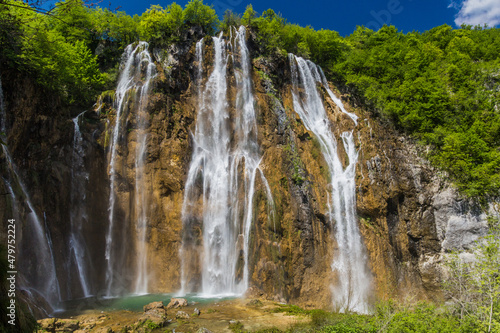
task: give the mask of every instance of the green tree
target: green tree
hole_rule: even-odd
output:
[[[158,5],[152,5],[146,12],[142,14],[140,21],[139,28],[141,38],[152,42],[155,44],[169,44],[179,40],[180,33],[183,23],[182,8],[174,2],[165,9]]]
[[[220,29],[224,31],[226,31],[231,27],[237,27],[241,25],[241,17],[233,12],[232,10],[228,9],[224,12],[223,20],[220,25]]]
[[[246,8],[241,20],[242,24],[246,25],[247,26],[252,26],[257,15],[257,12],[254,10],[252,5],[250,3]]]
[[[99,40],[98,31],[94,25],[95,21],[93,21],[89,9],[84,4],[83,0],[64,0],[55,4],[55,9],[52,11],[54,19],[50,20],[51,29],[56,31],[65,38],[67,42],[73,43],[77,41],[84,41],[89,47],[92,41]]]
[[[454,301],[459,311],[462,322],[471,321],[475,324],[476,331],[487,332],[496,332],[500,331],[500,230],[497,219],[493,219],[496,223],[492,225],[489,234],[478,241],[472,252],[474,256],[472,260],[465,261],[456,253],[452,253],[447,259],[446,264],[448,268],[449,276],[444,285],[449,297]]]
[[[200,26],[207,34],[212,35],[217,31],[219,24],[219,20],[215,11],[213,8],[207,5],[203,4],[203,0],[191,0],[186,6],[183,12],[184,22],[187,26]]]
[[[92,53],[86,40],[76,40],[71,32],[66,32],[63,36],[54,20],[58,21],[57,10],[53,16],[38,13],[27,6],[19,6],[10,7],[10,13],[18,18],[20,33],[18,37],[19,49],[9,61],[19,69],[32,73],[37,82],[51,90],[59,92],[64,99],[69,103],[85,104],[90,103],[100,89],[104,81],[103,75],[99,70],[97,59]]]

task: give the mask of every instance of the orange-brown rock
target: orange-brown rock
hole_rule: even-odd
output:
[[[368,255],[368,265],[373,274],[375,295],[382,298],[411,294],[433,299],[440,297],[440,260],[442,252],[456,248],[465,248],[486,231],[486,213],[471,201],[460,197],[442,174],[425,160],[425,147],[421,146],[380,119],[375,112],[359,107],[354,97],[332,88],[342,98],[348,111],[360,116],[357,126],[322,92],[335,135],[353,129],[359,155],[356,173],[358,223]],[[328,210],[329,174],[318,143],[293,110],[289,68],[286,57],[276,54],[266,58],[251,48],[253,85],[258,123],[258,137],[262,158],[260,167],[268,181],[274,200],[274,212],[270,212],[263,182],[257,177],[249,255],[250,285],[248,295],[296,303],[308,307],[331,307],[331,287],[337,279],[331,268],[336,245]],[[166,51],[167,56],[155,58],[158,74],[146,108],[149,115],[147,153],[144,175],[149,215],[147,227],[147,264],[149,276],[149,292],[174,292],[180,289],[181,267],[179,254],[182,238],[182,208],[186,175],[190,160],[197,105],[197,90],[195,84],[194,43],[197,37]],[[50,98],[35,84],[17,73],[4,72],[2,78],[8,114],[8,145],[37,210],[44,213],[54,244],[54,253],[63,300],[77,296],[68,293],[79,288],[69,284],[63,263],[67,260],[70,211],[71,158],[73,131],[72,118],[82,110],[73,110]],[[92,280],[98,292],[102,292],[105,276],[104,239],[108,221],[109,182],[108,177],[109,140],[116,115],[109,93],[98,114],[92,111],[85,113],[82,131],[86,144],[85,166],[89,176],[87,188],[88,221],[83,231],[93,262]],[[124,254],[121,279],[123,290],[131,290],[135,276],[136,242],[134,196],[136,121],[134,115],[129,114],[118,152],[117,166],[118,174],[117,219],[124,222],[120,244]],[[0,198],[0,217],[4,222],[13,214],[8,195]],[[190,267],[193,276],[199,275],[202,258],[196,253]],[[210,69],[211,45],[208,38],[204,67]],[[346,156],[339,144],[339,153],[345,163]],[[7,192],[4,184],[0,182],[0,192]],[[198,242],[202,226],[197,226]],[[193,278],[192,282],[195,286],[201,282]],[[235,92],[229,89],[229,99]]]

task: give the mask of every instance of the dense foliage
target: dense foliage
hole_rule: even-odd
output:
[[[379,302],[375,308],[373,314],[368,315],[364,315],[353,313],[343,313],[329,312],[321,310],[304,310],[292,305],[285,305],[279,310],[292,315],[302,315],[310,317],[310,322],[296,325],[285,332],[313,332],[336,333],[373,333],[382,332],[399,333],[403,332],[422,333],[434,332],[437,333],[474,332],[476,326],[467,324],[461,325],[459,320],[454,316],[448,308],[438,307],[430,303],[424,302],[413,302],[409,300],[397,302],[393,300]],[[263,330],[262,332],[283,332],[277,329]]]
[[[387,119],[393,121],[396,126],[412,134],[433,147],[430,157],[433,162],[447,171],[462,191],[471,196],[497,195],[500,187],[499,169],[500,165],[500,154],[498,150],[500,142],[500,116],[498,112],[500,85],[500,59],[497,51],[500,46],[500,30],[465,27],[456,31],[446,24],[423,33],[414,32],[403,34],[393,27],[386,26],[375,32],[360,27],[346,39],[348,47],[341,62],[329,65],[330,72],[353,87]]]
[[[20,1],[10,0],[0,0],[0,59],[3,65],[25,71],[33,75],[41,85],[59,94],[70,104],[87,105],[92,102],[101,91],[110,89],[116,79],[116,69],[125,46],[140,39],[149,41],[154,45],[167,45],[174,42],[178,42],[184,29],[198,25],[205,33],[213,34],[218,30],[219,22],[214,9],[204,4],[202,0],[191,0],[183,10],[179,5],[173,3],[165,9],[160,6],[154,5],[141,15],[132,17],[123,12],[114,12],[99,7],[90,8],[81,0],[67,0],[58,2],[51,11],[43,11]]]
[[[490,233],[478,241],[470,250],[470,254],[460,253],[449,253],[445,264],[447,268],[447,277],[443,283],[444,290],[450,302],[440,306],[427,302],[414,302],[410,299],[396,301],[392,300],[379,302],[370,315],[363,315],[352,313],[333,313],[320,310],[305,310],[293,305],[281,305],[275,312],[283,312],[293,315],[300,315],[309,316],[311,320],[306,324],[298,324],[285,332],[316,332],[355,333],[362,332],[366,333],[385,332],[397,333],[404,332],[420,333],[435,332],[500,332],[500,225],[498,219],[490,218]],[[282,332],[277,329],[269,329],[262,332]]]
[[[447,171],[461,191],[468,196],[477,197],[497,196],[500,189],[500,115],[498,111],[500,94],[500,29],[464,26],[460,30],[444,25],[423,33],[415,32],[404,34],[392,26],[385,26],[376,32],[360,26],[350,36],[343,38],[333,31],[323,30],[317,31],[288,23],[271,9],[266,11],[258,18],[250,5],[243,16],[242,23],[255,28],[262,53],[271,54],[277,51],[294,53],[312,60],[322,66],[330,78],[345,86],[380,116],[432,147],[429,157],[435,165]]]
[[[448,172],[462,193],[474,197],[498,196],[500,188],[500,118],[498,101],[500,92],[500,29],[464,26],[461,30],[444,25],[423,33],[418,32],[402,33],[392,26],[385,26],[376,32],[360,26],[351,35],[344,38],[334,31],[320,30],[288,23],[281,15],[269,9],[258,15],[250,4],[242,15],[227,11],[220,22],[213,8],[204,4],[202,0],[191,0],[183,9],[174,2],[166,8],[154,5],[141,15],[132,17],[124,13],[101,8],[90,8],[81,0],[65,0],[56,4],[54,9],[43,14],[20,1],[0,0],[0,58],[2,64],[32,73],[39,83],[59,93],[70,103],[90,104],[101,90],[112,89],[121,53],[126,45],[140,39],[149,41],[153,47],[164,47],[183,40],[186,30],[195,26],[212,35],[231,26],[242,24],[247,25],[254,33],[259,51],[264,56],[292,53],[308,58],[322,66],[329,78],[346,87],[348,92],[357,96],[378,115],[431,147],[429,157],[435,165]]]

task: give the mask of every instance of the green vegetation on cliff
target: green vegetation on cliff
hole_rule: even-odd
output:
[[[149,41],[153,47],[166,47],[172,43],[182,42],[188,29],[197,26],[205,33],[212,35],[233,25],[244,24],[250,28],[256,40],[257,52],[265,56],[292,53],[308,58],[322,66],[328,77],[382,118],[431,147],[428,157],[435,165],[448,172],[462,193],[474,197],[498,196],[500,188],[500,116],[498,112],[500,93],[500,29],[467,26],[457,29],[444,25],[423,33],[418,32],[402,33],[392,26],[385,26],[376,32],[360,26],[350,35],[344,38],[334,31],[313,29],[292,24],[271,9],[266,10],[259,17],[250,4],[241,16],[228,11],[220,22],[213,8],[204,4],[202,0],[191,0],[183,9],[174,2],[166,8],[154,5],[141,15],[132,17],[123,12],[115,12],[101,8],[88,8],[82,0],[67,0],[57,3],[52,11],[41,14],[39,8],[29,6],[19,1],[7,0],[0,2],[0,39],[2,70],[4,66],[28,71],[41,84],[58,93],[69,103],[91,105],[98,93],[111,87],[116,76],[120,55],[127,44],[140,39]]]
[[[407,34],[400,33],[393,27],[386,26],[375,32],[360,27],[350,36],[346,38],[347,48],[341,61],[328,67],[336,78],[351,87],[359,94],[385,118],[391,120],[395,125],[431,145],[430,158],[435,164],[448,172],[462,192],[470,196],[498,195],[500,184],[499,168],[500,164],[500,116],[498,112],[500,92],[500,59],[497,51],[500,46],[500,30],[465,27],[457,31],[445,25],[423,33],[412,32]]]
[[[322,66],[328,77],[338,83],[384,119],[392,122],[394,126],[414,136],[432,148],[428,156],[434,164],[448,172],[462,193],[474,197],[497,196],[500,189],[500,115],[498,111],[500,95],[500,29],[464,26],[460,30],[444,25],[423,33],[415,32],[404,34],[392,26],[384,26],[377,32],[359,26],[349,37],[343,38],[333,31],[321,30],[317,31],[288,23],[272,10],[267,10],[258,18],[250,5],[243,16],[243,22],[255,30],[262,54],[271,54],[277,51],[294,53],[310,59]]]

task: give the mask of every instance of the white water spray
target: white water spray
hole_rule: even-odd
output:
[[[46,225],[43,224],[37,215],[26,188],[19,174],[8,149],[7,145],[2,144],[2,150],[7,162],[7,167],[10,172],[10,177],[3,178],[7,188],[10,192],[13,203],[13,209],[19,208],[17,201],[22,202],[26,205],[26,212],[25,221],[16,221],[20,232],[18,245],[19,257],[20,257],[18,270],[27,283],[20,287],[32,290],[43,297],[50,305],[55,310],[59,301],[61,300],[61,296],[50,239],[50,235]],[[0,81],[0,137],[3,142],[7,144],[6,125],[6,113],[1,78]],[[13,188],[13,184],[17,184],[22,193],[22,197],[18,198],[15,194]]]
[[[146,111],[147,100],[150,88],[150,83],[156,74],[156,68],[149,53],[145,53],[141,61],[146,67],[146,76],[143,85],[140,89],[140,94],[139,105],[136,117],[137,127],[135,169],[136,174],[135,181],[135,208],[137,220],[136,227],[138,236],[137,239],[138,244],[137,249],[137,275],[135,285],[135,294],[148,294],[147,252],[147,241],[146,236],[148,216],[147,185],[145,181],[145,161],[147,150],[147,127],[149,123],[149,115]]]
[[[244,27],[240,27],[232,38],[232,29],[229,41],[225,40],[222,33],[217,37],[213,37],[214,59],[212,72],[207,79],[203,90],[203,41],[198,42],[196,46],[196,54],[198,65],[198,110],[195,132],[193,136],[194,145],[192,158],[187,179],[182,213],[185,233],[193,232],[190,228],[193,221],[199,221],[202,226],[203,252],[199,257],[202,264],[201,277],[201,293],[208,296],[221,295],[242,295],[248,288],[249,274],[248,270],[250,229],[253,221],[253,201],[257,173],[261,159],[257,142],[257,128],[249,60],[245,39],[246,32]],[[237,89],[235,105],[229,105],[228,96],[228,60],[231,56]],[[181,252],[183,263],[183,275],[182,288],[184,292],[194,290],[186,290],[185,255],[188,244],[184,240]],[[268,189],[267,182],[261,171],[260,179]],[[235,108],[234,119],[231,114],[231,107]],[[202,212],[198,212],[197,205],[202,205]],[[271,203],[270,191],[265,191]]]
[[[126,120],[131,103],[130,98],[134,93],[137,97],[137,91],[140,90],[139,99],[139,111],[137,115],[138,127],[136,157],[136,168],[138,168],[136,175],[136,211],[137,219],[136,224],[138,249],[137,270],[137,279],[135,285],[136,292],[147,293],[146,239],[147,215],[147,205],[142,206],[145,202],[145,192],[142,172],[144,168],[144,160],[147,137],[145,130],[148,114],[145,114],[144,107],[149,87],[150,80],[154,77],[154,65],[147,49],[149,45],[144,42],[139,42],[135,47],[128,45],[124,53],[122,63],[123,68],[121,72],[115,96],[115,103],[116,115],[110,150],[109,168],[110,180],[109,215],[109,224],[106,239],[105,259],[107,264],[106,275],[106,296],[114,296],[115,271],[120,263],[116,263],[115,259],[118,255],[113,237],[116,228],[121,227],[115,225],[117,179],[118,175],[116,168],[117,157],[121,139],[124,131],[123,124]],[[138,186],[142,189],[137,190]]]
[[[87,206],[86,201],[86,184],[88,183],[89,175],[84,166],[84,151],[82,134],[80,130],[79,122],[84,112],[83,112],[73,119],[74,127],[72,164],[71,174],[72,178],[71,183],[71,204],[70,221],[71,225],[69,243],[71,254],[71,260],[76,264],[76,273],[82,289],[83,296],[87,297],[91,296],[91,290],[90,279],[88,269],[88,261],[89,256],[85,240],[82,231],[83,226],[88,222]],[[68,273],[74,272],[71,267]]]

